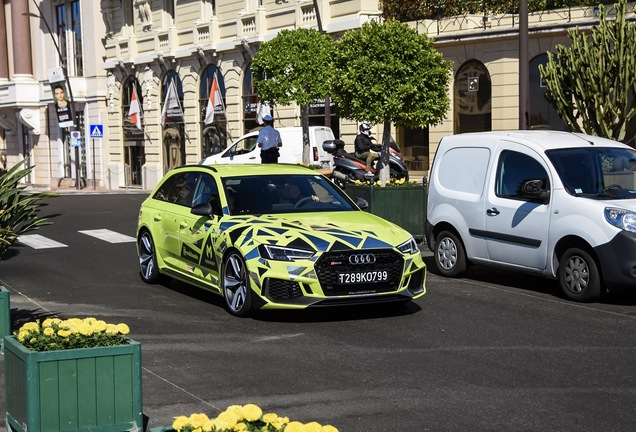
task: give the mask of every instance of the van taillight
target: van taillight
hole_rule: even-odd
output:
[[[318,161],[319,159],[318,153],[318,149],[319,148],[315,147],[313,149],[313,159],[314,161]]]

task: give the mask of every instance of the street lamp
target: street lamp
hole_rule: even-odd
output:
[[[71,84],[69,79],[65,62],[57,41],[54,36],[51,27],[43,15],[42,11],[36,1],[37,0],[32,0],[40,15],[32,12],[23,13],[23,15],[40,19],[44,24],[52,40],[58,55],[59,60],[69,93],[69,98],[71,118],[73,125],[70,129],[75,130],[75,122],[74,99]],[[76,189],[81,190],[80,180],[79,159],[79,147],[75,145],[75,160],[76,182]],[[68,134],[66,138],[68,139]]]
[[[528,0],[520,0],[519,7],[519,129],[524,130],[529,129],[529,120],[528,116],[529,106],[529,72],[528,49]]]

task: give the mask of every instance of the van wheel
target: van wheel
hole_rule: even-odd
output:
[[[559,283],[566,297],[571,300],[583,302],[592,300],[600,296],[601,288],[600,274],[596,263],[593,257],[583,250],[576,248],[572,248],[565,251],[560,260],[558,274]]]
[[[436,244],[434,257],[436,266],[439,272],[446,277],[456,277],[461,275],[467,270],[467,260],[464,248],[462,243],[454,233],[447,231],[443,231],[436,236],[435,244]]]

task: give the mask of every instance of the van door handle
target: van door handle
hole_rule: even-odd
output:
[[[500,211],[495,207],[492,208],[487,210],[487,214],[491,216],[494,216],[500,214]]]

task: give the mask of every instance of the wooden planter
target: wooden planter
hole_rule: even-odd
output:
[[[4,360],[5,368],[6,419],[8,431],[34,432],[65,431],[101,432],[108,431],[143,431],[141,369],[141,344],[129,339],[129,344],[117,346],[40,352],[27,349],[12,336],[6,336]]]
[[[416,240],[421,241],[425,238],[426,203],[427,195],[425,185],[418,186],[384,187],[360,185],[351,185],[347,184],[345,191],[352,198],[359,197],[365,199],[369,204],[367,211],[392,222],[402,227],[412,234]]]
[[[10,304],[10,294],[8,290],[0,285],[0,353],[4,352],[3,351],[4,345],[4,336],[7,336],[11,334]]]

